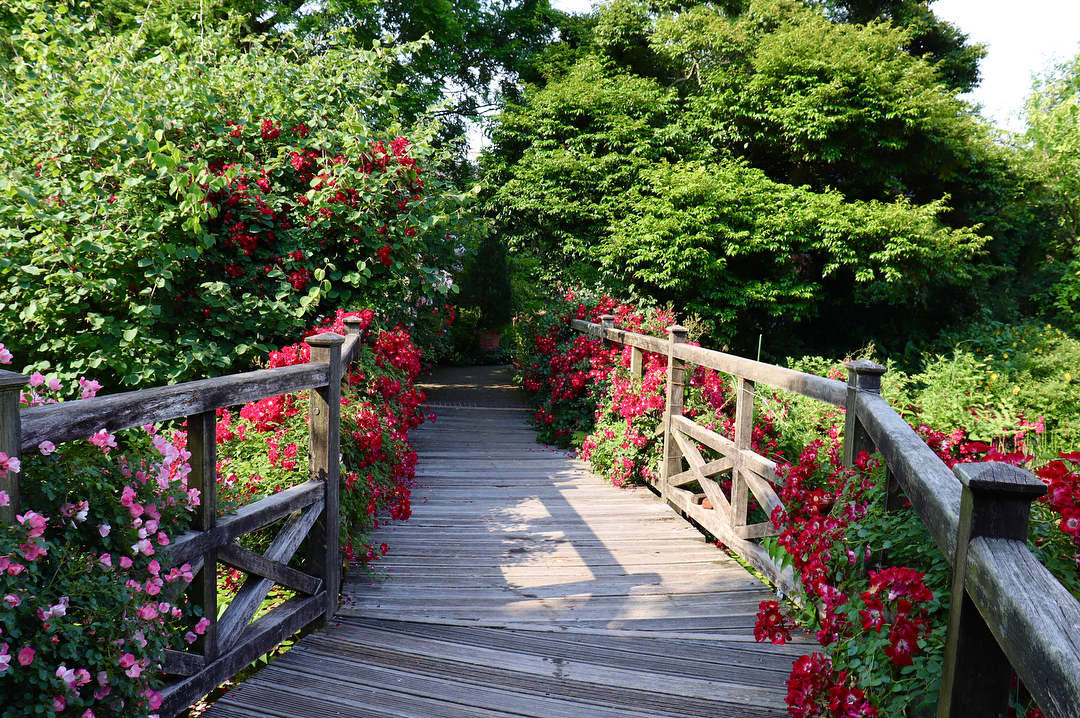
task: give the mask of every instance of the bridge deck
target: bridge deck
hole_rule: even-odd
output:
[[[381,530],[391,550],[378,567],[388,578],[375,582],[354,571],[345,582],[339,617],[227,695],[206,714],[210,718],[250,716],[335,716],[435,718],[468,716],[558,718],[729,716],[779,716],[785,714],[784,684],[795,656],[812,650],[804,637],[785,647],[754,643],[752,633],[758,603],[771,597],[766,588],[646,489],[618,490],[587,471],[586,466],[565,453],[536,444],[524,412],[504,407],[438,408],[438,419],[414,434],[420,459],[411,520]]]

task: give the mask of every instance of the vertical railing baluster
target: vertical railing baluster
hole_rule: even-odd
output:
[[[641,349],[635,346],[631,347],[631,355],[630,370],[631,376],[635,381],[643,379],[643,353]]]
[[[1003,538],[1026,543],[1029,523],[1031,502],[1047,493],[1047,485],[1022,468],[999,462],[956,464],[954,472],[963,485],[948,627],[937,712],[938,718],[965,716],[1002,716],[1008,713],[1012,668],[999,643],[966,590],[968,545],[976,537]]]
[[[187,419],[187,447],[191,454],[190,460],[191,472],[188,477],[188,487],[200,490],[200,503],[192,522],[192,529],[200,531],[211,531],[217,524],[216,411],[212,410],[191,415]],[[188,590],[189,597],[196,604],[202,606],[205,617],[211,622],[204,633],[192,647],[204,655],[207,665],[219,656],[219,648],[217,638],[217,548],[203,553],[203,565]]]
[[[21,374],[0,369],[0,450],[9,457],[21,458],[21,442],[20,393],[29,378]],[[9,505],[0,507],[0,521],[10,524],[15,524],[15,516],[20,510],[21,499],[19,473],[10,471],[5,478],[0,478],[0,490],[6,491],[9,497]]]
[[[346,328],[346,337],[352,336],[356,336],[359,341],[363,342],[363,332],[361,328],[362,320],[358,317],[348,317],[343,320]],[[347,367],[343,367],[343,371],[347,370]],[[359,356],[359,352],[357,352],[357,356]]]
[[[605,314],[600,317],[603,345],[605,349],[610,348],[611,342],[608,336],[608,332],[614,329],[614,321],[616,317],[610,314]]]
[[[681,416],[683,412],[685,367],[684,361],[674,356],[675,344],[686,343],[687,329],[679,325],[674,325],[667,328],[668,336],[668,375],[664,421],[664,456],[661,463],[661,496],[666,502],[669,490],[668,479],[682,471],[682,455],[672,433],[671,418],[675,416]]]
[[[309,462],[311,477],[325,482],[326,486],[324,510],[309,533],[307,563],[308,572],[323,579],[326,599],[324,621],[329,621],[337,611],[342,569],[340,543],[339,491],[341,458],[340,451],[340,405],[342,372],[341,351],[345,338],[332,332],[312,335],[305,340],[311,349],[310,363],[329,365],[328,386],[310,390],[309,439]]]
[[[755,383],[740,377],[737,384],[736,412],[734,441],[737,449],[749,451],[752,447],[752,435],[754,416]],[[749,489],[743,457],[739,455],[732,472],[731,505],[732,509],[730,518],[732,527],[747,525]]]
[[[868,360],[858,360],[844,363],[848,372],[848,385],[845,409],[846,413],[843,453],[843,464],[848,467],[853,466],[855,458],[863,451],[874,452],[874,445],[857,416],[857,397],[860,392],[880,394],[882,376],[887,368]]]

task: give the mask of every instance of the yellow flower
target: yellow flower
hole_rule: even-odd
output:
[[[996,373],[992,373],[990,378],[992,379],[990,380],[995,380],[998,378],[998,374]]]
[[[1020,391],[1020,387],[1018,386],[1014,386],[1013,393],[1014,395],[1019,393]]]
[[[1066,382],[1071,382],[1071,374],[1069,373],[1065,373],[1064,377]]]

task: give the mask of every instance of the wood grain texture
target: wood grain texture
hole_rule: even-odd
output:
[[[967,549],[966,589],[1007,657],[1045,714],[1054,718],[1075,718],[1080,712],[1080,605],[1032,554],[1025,543],[1010,539],[981,537],[972,540]]]
[[[24,452],[35,450],[41,441],[48,440],[56,444],[76,439],[84,439],[103,428],[113,431],[177,418],[225,407],[246,403],[327,384],[328,366],[315,364],[304,364],[244,373],[143,390],[25,409],[22,413],[22,446]]]
[[[177,564],[192,562],[206,552],[224,545],[243,535],[256,530],[285,517],[297,510],[318,502],[324,499],[326,488],[322,481],[309,481],[263,498],[219,519],[214,527],[206,531],[188,531],[176,538],[165,550],[169,555],[171,561]]]
[[[752,634],[759,603],[774,594],[646,488],[619,490],[589,472],[586,466],[565,452],[535,443],[535,434],[518,414],[481,409],[443,409],[435,422],[414,433],[419,458],[417,484],[412,493],[413,516],[408,522],[384,526],[371,538],[391,545],[375,569],[385,577],[377,581],[353,569],[347,577],[338,617],[212,707],[206,718],[331,715],[433,718],[467,716],[559,718],[784,716],[785,683],[792,661],[809,649],[810,637],[800,635],[788,646],[755,643]]]

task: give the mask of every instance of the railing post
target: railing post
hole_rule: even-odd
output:
[[[357,336],[359,341],[363,341],[363,332],[361,328],[362,320],[358,317],[346,317],[343,321],[346,328],[346,337],[351,336]]]
[[[189,487],[198,489],[200,493],[200,503],[192,522],[192,529],[200,531],[211,531],[217,524],[216,411],[208,411],[187,416],[187,447],[191,454],[190,461],[191,471],[187,479]],[[203,564],[188,590],[188,595],[195,604],[202,606],[205,617],[211,622],[194,646],[195,650],[202,653],[207,665],[219,657],[219,647],[217,637],[217,548],[203,553]]]
[[[861,451],[874,451],[873,444],[856,414],[857,397],[860,392],[880,394],[881,378],[887,368],[868,360],[859,360],[844,363],[848,373],[848,382],[843,453],[843,462],[846,467],[853,467],[855,459]]]
[[[630,369],[631,377],[636,380],[640,380],[643,376],[643,352],[639,347],[633,346],[631,348],[631,356]]]
[[[956,464],[954,472],[963,485],[948,628],[937,713],[938,718],[966,716],[991,718],[1008,714],[1012,668],[998,642],[965,589],[968,547],[971,540],[980,537],[1010,539],[1026,543],[1031,501],[1047,493],[1046,485],[1027,471],[1005,463]]]
[[[310,390],[309,439],[309,465],[312,479],[323,480],[326,485],[324,510],[309,534],[307,566],[311,574],[322,578],[326,593],[325,621],[329,621],[337,611],[342,567],[340,545],[339,491],[341,458],[340,449],[340,405],[342,370],[341,351],[345,338],[335,333],[322,333],[308,337],[305,341],[311,348],[310,362],[329,365],[328,386]]]
[[[737,450],[748,450],[752,449],[752,436],[754,413],[755,383],[742,377],[738,378],[734,440]],[[739,455],[732,473],[731,504],[731,526],[747,526],[749,487],[745,474],[748,470],[743,465],[743,457]]]
[[[682,472],[682,455],[672,433],[671,420],[672,416],[681,416],[683,412],[685,363],[674,356],[674,348],[676,344],[686,343],[687,329],[679,325],[674,325],[667,328],[668,336],[668,370],[664,424],[664,455],[660,466],[661,482],[661,496],[666,502],[668,494],[668,478]]]
[[[600,317],[600,321],[602,330],[602,337],[603,345],[605,349],[610,348],[611,342],[608,338],[607,333],[614,328],[615,315],[605,314]]]
[[[21,374],[0,369],[0,450],[9,457],[21,458],[21,439],[20,396],[21,391],[28,381],[28,377]],[[19,473],[8,470],[6,478],[0,478],[0,489],[7,492],[10,502],[8,506],[0,507],[0,523],[15,524],[15,516],[20,510],[21,503]]]

